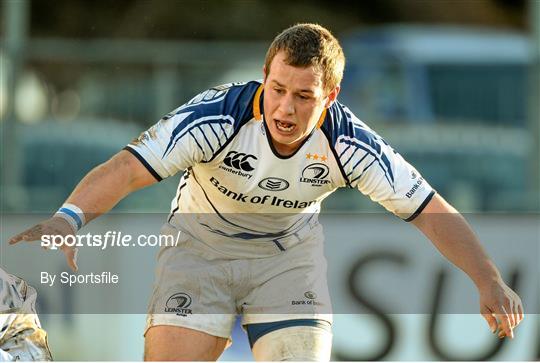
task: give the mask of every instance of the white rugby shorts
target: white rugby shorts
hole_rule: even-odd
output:
[[[242,325],[297,319],[320,319],[332,323],[331,304],[327,284],[327,264],[323,252],[323,239],[322,228],[316,228],[312,236],[281,251],[273,242],[265,242],[264,250],[276,251],[259,258],[237,258],[219,251],[185,233],[181,236],[179,245],[172,247],[165,247],[159,252],[155,284],[149,307],[145,332],[152,326],[169,325],[189,328],[220,337],[230,338],[237,314],[242,314]]]

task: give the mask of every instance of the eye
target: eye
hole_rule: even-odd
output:
[[[297,96],[302,100],[309,100],[310,98],[310,97],[306,95],[301,94]]]
[[[284,92],[284,90],[280,88],[274,88],[274,91],[278,94],[283,94]]]

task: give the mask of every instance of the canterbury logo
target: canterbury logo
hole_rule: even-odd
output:
[[[254,170],[254,168],[249,162],[250,159],[258,160],[255,156],[250,154],[242,153],[235,151],[230,151],[226,156],[223,161],[225,165],[240,170],[244,171],[249,172]]]

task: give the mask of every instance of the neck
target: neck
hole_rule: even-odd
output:
[[[285,157],[289,156],[293,154],[297,151],[299,147],[299,143],[295,143],[292,145],[286,145],[279,143],[278,143],[272,138],[271,137],[271,141],[274,148],[276,152],[280,155]]]

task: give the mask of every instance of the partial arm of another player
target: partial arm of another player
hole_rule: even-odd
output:
[[[132,192],[158,182],[134,155],[123,149],[106,162],[98,166],[88,173],[79,183],[65,202],[75,205],[81,209],[87,222],[112,209],[119,201]],[[9,240],[10,245],[22,241],[33,241],[40,240],[43,235],[66,235],[73,234],[73,228],[65,219],[58,217],[52,217],[20,233]],[[76,250],[72,247],[63,246],[62,250],[66,256],[68,264],[73,270],[77,270],[76,261]]]
[[[480,307],[481,313],[488,323],[493,332],[497,331],[498,323],[501,330],[498,337],[508,336],[513,338],[513,329],[520,323],[524,316],[522,303],[518,295],[505,284],[497,268],[484,249],[468,223],[461,214],[441,197],[437,193],[418,217],[411,222],[428,237],[436,247],[447,259],[466,273],[472,280],[478,289],[480,297]]]

